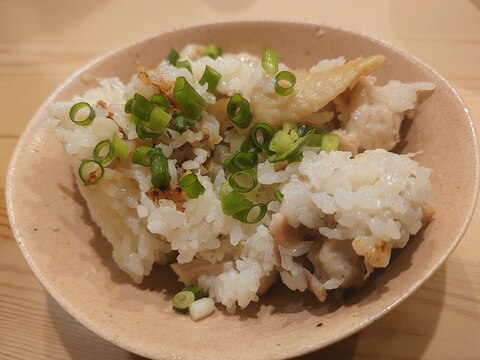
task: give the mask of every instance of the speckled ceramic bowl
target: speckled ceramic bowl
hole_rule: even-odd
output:
[[[7,183],[8,210],[13,230],[23,254],[41,283],[63,308],[93,332],[127,350],[148,357],[166,359],[279,359],[311,352],[346,337],[366,326],[401,302],[416,289],[443,263],[459,241],[472,215],[478,188],[478,148],[472,120],[457,94],[441,76],[420,61],[382,42],[363,35],[315,24],[267,21],[240,21],[183,28],[160,34],[110,53],[81,69],[56,90],[36,114],[20,140],[10,165]],[[382,53],[388,60],[375,73],[382,83],[392,78],[407,82],[425,80],[436,84],[436,90],[421,106],[414,121],[406,129],[400,152],[423,151],[416,158],[420,163],[433,169],[432,182],[436,214],[434,220],[397,253],[387,270],[378,272],[365,287],[352,292],[341,302],[318,303],[312,295],[291,292],[280,286],[275,286],[258,302],[233,316],[229,315],[220,307],[213,316],[196,323],[171,311],[171,296],[182,287],[168,269],[156,268],[151,276],[140,286],[133,284],[126,275],[117,268],[111,256],[111,247],[91,220],[86,206],[75,185],[71,168],[55,135],[40,126],[49,104],[55,101],[68,99],[94,85],[94,77],[118,76],[127,82],[140,65],[151,67],[164,58],[171,46],[179,49],[190,43],[216,43],[227,52],[247,51],[258,55],[267,46],[278,50],[284,62],[294,68],[304,68],[315,64],[319,59],[343,56],[350,58]]]

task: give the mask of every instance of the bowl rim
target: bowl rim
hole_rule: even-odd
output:
[[[48,293],[69,315],[96,335],[128,351],[144,356],[151,356],[125,338],[119,337],[113,338],[104,328],[97,326],[95,322],[91,321],[86,313],[80,312],[61,296],[37,267],[24,245],[16,223],[14,206],[12,196],[13,177],[16,170],[21,146],[27,139],[27,135],[38,125],[40,118],[54,98],[80,75],[96,65],[128,48],[144,43],[161,36],[179,31],[188,30],[208,26],[217,26],[233,24],[248,26],[260,23],[270,25],[280,24],[317,26],[323,29],[337,31],[355,37],[360,37],[374,42],[381,46],[389,49],[429,70],[449,88],[461,105],[466,117],[474,143],[475,176],[474,181],[474,195],[469,203],[467,215],[459,228],[455,237],[448,248],[439,259],[434,267],[420,277],[399,297],[388,306],[367,320],[344,332],[328,339],[323,347],[328,346],[358,332],[374,322],[397,306],[419,288],[448,258],[462,239],[471,221],[475,211],[479,193],[480,183],[480,149],[477,131],[470,112],[461,96],[448,80],[436,70],[417,57],[395,46],[391,42],[362,31],[358,31],[311,20],[251,18],[238,18],[240,19],[197,22],[171,27],[115,47],[108,51],[97,56],[76,70],[55,88],[35,112],[24,129],[16,145],[8,165],[5,188],[7,212],[13,235],[23,255],[36,278]],[[313,342],[300,348],[296,351],[284,352],[282,357],[300,356],[321,349]],[[168,354],[159,349],[160,358],[178,358],[173,354]]]

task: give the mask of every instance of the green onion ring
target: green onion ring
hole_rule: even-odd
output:
[[[180,187],[190,199],[195,199],[197,198],[205,192],[205,187],[201,184],[196,175],[191,173],[184,176],[179,180],[179,185]]]
[[[206,65],[205,70],[199,82],[200,85],[204,85],[206,82],[208,85],[207,91],[212,94],[215,94],[216,90],[221,78],[221,74],[210,66]]]
[[[79,169],[79,176],[82,181],[85,185],[92,185],[96,184],[100,182],[104,175],[104,169],[103,165],[98,162],[94,160],[85,160],[80,164]],[[93,171],[87,168],[93,166],[94,170]]]
[[[143,121],[147,122],[153,109],[153,106],[151,102],[142,95],[138,93],[137,92],[134,96],[134,101],[132,104],[131,108],[132,114],[142,121]]]
[[[74,104],[71,108],[69,112],[69,116],[72,122],[74,122],[76,125],[85,126],[89,125],[95,117],[96,115],[94,108],[89,104],[85,102],[80,102],[75,104]],[[90,111],[87,117],[84,118],[79,120],[76,120],[76,116],[79,111],[85,108],[89,108]]]
[[[255,168],[258,164],[259,161],[258,156],[256,152],[247,152],[237,151],[232,158],[232,165],[241,170],[247,169],[251,169]]]
[[[113,158],[115,153],[115,148],[113,144],[108,140],[103,140],[98,143],[95,147],[93,151],[93,157],[95,161],[103,165],[105,165],[109,163]],[[107,145],[108,147],[108,151],[106,155],[102,157],[102,152]]]
[[[132,114],[132,106],[134,102],[134,98],[129,99],[126,103],[124,108],[124,112],[128,114]]]
[[[245,169],[234,173],[230,175],[229,179],[228,180],[231,187],[235,190],[241,193],[245,193],[251,191],[258,183],[257,177],[255,172],[253,170],[249,169]],[[237,178],[241,176],[247,176],[250,182],[247,186],[243,186],[241,185],[237,182]]]
[[[245,223],[252,224],[256,223],[262,220],[264,217],[267,211],[267,207],[265,204],[261,203],[256,203],[258,204],[252,204],[251,208],[245,209],[243,211],[234,215],[234,219],[235,218]],[[250,214],[255,208],[259,208],[259,214],[253,220],[249,220]]]
[[[337,136],[333,134],[325,134],[322,139],[321,146],[322,150],[326,151],[327,152],[338,150],[340,143],[340,138]]]
[[[181,313],[188,313],[189,309],[189,307],[195,300],[195,295],[193,292],[189,291],[182,291],[174,295],[172,301],[173,309]]]
[[[192,119],[196,119],[200,114],[202,109],[206,107],[206,102],[204,98],[196,92],[194,88],[188,82],[183,76],[179,76],[176,80],[173,91],[173,97],[178,103],[182,109],[182,113],[188,117]]]
[[[314,129],[310,129],[304,137],[300,138],[292,144],[288,150],[284,152],[280,153],[276,153],[269,156],[268,159],[271,163],[276,162],[287,160],[292,156],[296,155],[296,153],[300,151],[303,146],[308,143],[314,131]]]
[[[277,73],[278,69],[279,59],[279,55],[275,50],[271,49],[265,49],[263,50],[262,59],[262,66],[265,71],[273,75]]]
[[[152,149],[150,153],[150,158],[151,160],[150,165],[151,177],[151,181],[154,186],[160,189],[164,189],[168,187],[170,183],[171,179],[168,169],[168,162],[161,149]]]
[[[267,154],[271,153],[268,149],[270,142],[274,135],[274,130],[268,125],[264,123],[259,123],[251,128],[249,132],[249,139],[251,144],[255,150],[259,151],[263,151]],[[260,132],[262,136],[263,140],[261,143],[258,140],[258,132]]]
[[[145,123],[142,121],[138,121],[136,125],[136,129],[137,135],[140,140],[147,141],[151,141],[155,138],[160,136],[161,134],[149,131],[150,130],[145,127]]]
[[[282,96],[286,96],[292,93],[294,89],[294,85],[296,84],[296,78],[294,74],[292,72],[288,71],[281,71],[276,75],[275,82],[275,91],[278,95]],[[282,81],[287,81],[290,85],[291,86],[284,87],[280,85],[281,80]]]
[[[168,99],[165,95],[161,94],[153,94],[151,97],[151,102],[157,105],[163,109],[166,110],[169,108],[170,104],[169,100]]]
[[[250,105],[247,99],[246,99],[239,94],[235,94],[235,95],[231,97],[227,106],[227,114],[230,120],[238,127],[242,129],[248,128],[250,126],[252,119],[252,113],[250,110]]]
[[[168,53],[166,60],[167,58],[168,63],[174,66],[175,66],[176,63],[180,55],[179,54],[174,48],[171,48],[169,54]]]
[[[188,70],[191,74],[193,74],[192,67],[191,68],[191,63],[187,60],[181,60],[183,61],[177,60],[176,65],[177,68],[184,68]]]
[[[152,149],[151,147],[145,146],[138,146],[140,147],[136,148],[133,154],[132,158],[132,162],[135,164],[141,165],[147,167],[149,167],[151,162],[150,153]]]
[[[116,133],[112,139],[112,143],[115,149],[115,156],[117,156],[121,161],[125,161],[128,157],[128,155],[129,149],[127,144],[122,140],[120,138]]]
[[[282,203],[283,199],[283,195],[280,191],[276,191],[274,194],[276,200],[280,203]]]
[[[223,52],[221,48],[213,44],[209,44],[206,48],[204,54],[204,56],[208,56],[212,58],[212,59],[216,59],[217,57],[221,56]]]
[[[228,216],[233,216],[237,213],[245,210],[246,209],[251,207],[254,204],[249,200],[241,193],[235,190],[233,190],[221,196],[221,204],[223,212]],[[222,190],[221,193],[222,194]]]
[[[162,108],[156,105],[154,105],[152,112],[151,112],[149,120],[147,124],[148,128],[154,132],[162,131],[168,124],[171,119],[171,115],[168,113]]]
[[[204,289],[200,287],[193,284],[189,285],[188,285],[181,290],[184,291],[189,291],[193,293],[195,297],[195,300],[197,300],[201,299],[204,295]]]

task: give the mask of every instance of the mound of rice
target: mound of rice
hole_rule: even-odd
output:
[[[186,68],[177,68],[163,61],[153,70],[140,69],[127,85],[116,78],[99,80],[99,86],[67,102],[54,104],[44,126],[54,128],[72,162],[79,188],[104,236],[112,244],[114,261],[139,284],[150,273],[154,264],[170,264],[184,284],[194,283],[204,288],[210,297],[233,313],[238,305],[243,308],[263,294],[279,275],[281,279],[291,290],[311,290],[323,302],[327,290],[360,285],[373,268],[387,266],[391,249],[404,247],[412,234],[416,234],[422,226],[423,209],[431,198],[429,170],[418,165],[411,157],[388,152],[399,140],[399,126],[404,116],[413,116],[417,101],[417,92],[434,89],[429,83],[406,84],[390,83],[383,87],[375,85],[375,78],[366,75],[381,62],[382,58],[358,59],[354,65],[343,58],[324,60],[307,71],[297,73],[297,94],[280,98],[274,95],[275,77],[263,71],[260,59],[249,54],[226,54],[215,59],[203,55],[204,46],[190,45],[180,53],[180,57],[191,60],[192,74]],[[228,178],[223,165],[226,157],[236,151],[245,138],[245,132],[234,127],[225,115],[226,97],[239,92],[252,103],[253,116],[262,114],[261,121],[278,127],[286,116],[336,132],[340,140],[340,151],[325,152],[317,148],[304,148],[301,162],[275,164],[262,157],[256,170],[259,184],[248,196],[253,200],[267,204],[268,212],[257,224],[246,224],[224,214],[221,204],[221,188]],[[131,163],[131,155],[139,143],[134,125],[124,110],[126,101],[138,93],[148,98],[157,92],[170,95],[173,82],[182,75],[208,104],[194,127],[181,133],[169,126],[155,144],[167,158],[171,179],[167,191],[152,186],[149,168]],[[77,169],[83,160],[91,158],[93,149],[100,142],[118,135],[129,148],[129,161],[114,161],[106,167],[102,182],[86,187],[79,178]],[[349,66],[355,66],[356,76],[334,85],[336,93],[323,106],[308,88],[325,80],[330,72],[340,73]],[[90,126],[77,126],[68,118],[72,104],[82,101],[91,104],[97,115]],[[186,199],[178,185],[179,178],[189,172],[196,174],[206,193],[196,199]],[[207,64],[222,74],[215,96],[198,82]],[[283,203],[274,199],[275,191],[283,193]],[[345,90],[350,87],[353,95],[347,96]],[[287,66],[280,63],[280,70],[288,70]],[[310,95],[299,98],[302,93]]]

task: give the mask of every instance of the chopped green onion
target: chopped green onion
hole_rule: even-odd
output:
[[[190,62],[187,60],[185,60],[181,61],[177,60],[176,65],[177,68],[184,68],[188,70],[192,75],[193,73],[192,68]]]
[[[149,129],[155,132],[157,132],[163,130],[168,124],[171,119],[171,115],[159,106],[155,105],[150,115],[149,121],[148,121],[147,125]]]
[[[179,76],[176,80],[173,91],[173,95],[174,99],[178,102],[184,114],[188,117],[195,119],[200,115],[201,109],[206,107],[206,103],[204,98],[198,94],[195,90],[187,81],[184,76]]]
[[[277,75],[275,79],[275,91],[278,95],[285,96],[286,96],[292,93],[294,89],[294,85],[296,84],[296,78],[294,74],[292,72],[288,71],[282,71],[277,74]],[[286,82],[288,83],[287,87],[280,84]]]
[[[113,158],[115,153],[115,149],[112,143],[108,140],[103,140],[96,145],[93,151],[93,157],[95,161],[103,165],[105,165],[109,163]],[[105,147],[108,147],[108,149],[105,153]]]
[[[85,160],[80,164],[79,169],[79,174],[80,178],[85,185],[93,185],[98,183],[103,178],[104,174],[104,169],[103,165],[98,162],[94,160]]]
[[[283,195],[280,191],[276,191],[274,194],[276,200],[280,203],[282,203],[283,199]]]
[[[340,142],[340,138],[337,136],[333,134],[325,134],[323,137],[321,145],[322,150],[326,151],[327,152],[338,150]]]
[[[187,129],[188,126],[193,126],[195,125],[195,121],[187,118],[181,115],[179,115],[175,117],[175,130],[179,132],[180,133],[184,133]]]
[[[301,150],[301,149],[310,139],[310,138],[314,131],[314,129],[310,129],[304,137],[300,138],[291,144],[291,146],[285,151],[280,153],[276,153],[268,157],[268,160],[273,163],[274,162],[278,162],[282,161],[287,160]]]
[[[171,48],[169,54],[168,53],[167,59],[168,63],[175,66],[180,55],[179,54],[174,48]]]
[[[245,139],[240,146],[240,151],[244,152],[248,152],[249,150],[253,149],[253,146],[251,142],[249,137],[246,137]]]
[[[244,169],[252,169],[256,167],[257,166],[259,161],[258,156],[256,152],[249,152],[237,151],[232,158],[232,164],[239,169],[243,170]]]
[[[166,110],[170,105],[169,101],[165,95],[161,94],[153,94],[151,97],[151,102]]]
[[[305,136],[309,129],[309,126],[307,124],[303,124],[298,127],[297,132],[299,136],[300,137],[301,137]]]
[[[306,145],[310,147],[321,147],[322,141],[325,134],[317,133],[313,133],[315,134],[312,134],[310,139]]]
[[[89,125],[95,117],[96,115],[95,111],[91,105],[85,102],[81,102],[74,104],[71,108],[69,114],[70,120],[76,124],[76,125],[85,126]],[[79,111],[83,111],[81,112],[84,113],[84,109],[88,109],[89,110],[88,115],[84,114],[84,116],[79,119],[77,119],[77,115]]]
[[[263,151],[267,154],[269,154],[268,148],[271,141],[274,135],[274,130],[268,125],[264,123],[259,123],[251,128],[249,132],[249,138],[250,142],[254,148],[258,151]]]
[[[132,113],[131,117],[130,122],[134,125],[136,126],[140,120],[134,115]]]
[[[119,158],[121,161],[125,161],[128,157],[128,152],[129,150],[127,144],[123,141],[120,138],[116,133],[113,137],[112,142],[113,145],[115,150],[115,156]]]
[[[288,163],[300,162],[303,158],[303,153],[300,151],[296,151],[298,152],[295,152],[287,158]]]
[[[283,153],[289,150],[294,143],[296,139],[295,139],[288,133],[282,130],[281,130],[277,132],[276,132],[271,141],[268,148],[273,152],[278,153]]]
[[[256,174],[253,170],[249,169],[245,169],[234,173],[230,175],[229,180],[228,180],[231,187],[235,190],[241,193],[245,193],[251,191],[258,183]]]
[[[204,295],[204,289],[193,284],[189,285],[188,285],[181,290],[184,291],[189,291],[193,293],[195,297],[195,300],[197,300],[201,299]]]
[[[207,91],[212,94],[215,94],[217,86],[220,81],[221,77],[221,74],[210,66],[206,65],[205,71],[204,72],[200,80],[199,81],[200,85],[205,85],[203,84],[208,83],[208,87]]]
[[[128,100],[125,105],[124,110],[125,113],[130,114],[132,113],[132,107],[134,100],[134,98],[132,98]]]
[[[228,216],[231,216],[236,219],[244,223],[252,224],[262,220],[266,213],[267,209],[266,205],[261,203],[255,204],[249,200],[241,193],[235,190],[234,190],[229,193],[222,196],[221,199],[221,204],[223,212]]]
[[[193,292],[189,291],[181,291],[174,296],[172,300],[173,308],[175,310],[182,313],[188,313],[188,308],[195,300],[195,296]]]
[[[221,48],[213,44],[209,44],[206,48],[204,54],[204,56],[208,56],[214,59],[222,55],[223,52]]]
[[[149,131],[149,129],[145,127],[145,122],[141,121],[137,121],[136,127],[136,131],[139,139],[140,139],[144,141],[151,141],[155,138],[160,136],[161,134],[155,132]]]
[[[137,148],[136,148],[134,153],[132,157],[132,161],[133,163],[147,167],[151,166],[150,165],[151,160],[150,156],[150,152],[153,148],[146,146],[141,146]]]
[[[142,95],[138,93],[137,92],[134,96],[134,102],[132,103],[131,110],[132,114],[142,121],[148,122],[150,114],[153,110],[153,106],[151,102]]]
[[[190,199],[195,199],[197,198],[205,192],[205,188],[199,181],[196,175],[191,173],[182,177],[179,181],[179,185],[181,188],[189,198]]]
[[[164,189],[169,186],[171,179],[170,174],[168,170],[168,162],[161,149],[152,149],[150,153],[150,157],[151,161],[150,163],[151,179],[152,184],[156,187],[160,189]]]
[[[273,75],[277,73],[278,69],[279,59],[279,55],[275,50],[271,49],[265,49],[263,50],[262,61],[262,66],[265,71]]]
[[[250,105],[247,99],[246,99],[239,94],[235,94],[235,95],[231,97],[227,106],[227,114],[230,120],[238,127],[242,129],[248,128],[250,126],[252,119],[252,113],[250,110]]]

